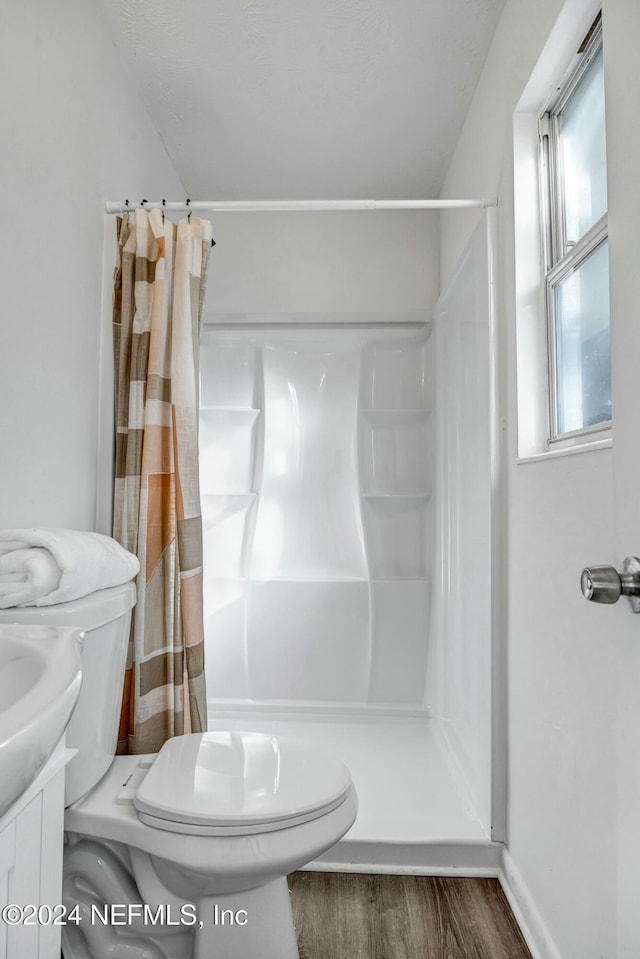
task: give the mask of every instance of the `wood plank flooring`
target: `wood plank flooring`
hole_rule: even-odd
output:
[[[532,959],[498,881],[493,879],[455,878],[299,872],[288,877],[300,959]]]

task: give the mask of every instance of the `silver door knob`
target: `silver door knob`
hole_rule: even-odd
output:
[[[589,601],[607,604],[615,604],[622,595],[628,596],[633,612],[640,612],[640,560],[636,557],[627,557],[623,563],[623,571],[619,574],[613,566],[602,565],[585,568],[581,575],[581,589],[584,596]]]

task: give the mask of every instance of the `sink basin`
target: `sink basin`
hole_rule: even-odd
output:
[[[0,625],[0,818],[34,780],[58,743],[72,714],[81,686],[80,654],[84,635],[79,629],[63,629],[41,626]]]

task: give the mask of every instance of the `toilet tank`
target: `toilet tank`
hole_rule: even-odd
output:
[[[66,731],[66,745],[79,751],[66,767],[65,806],[69,805],[89,791],[103,776],[112,763],[116,747],[132,607],[135,603],[135,584],[129,583],[98,591],[77,600],[47,607],[20,607],[0,610],[0,623],[9,623],[77,627],[85,632],[84,647],[81,655],[82,685],[76,706]]]

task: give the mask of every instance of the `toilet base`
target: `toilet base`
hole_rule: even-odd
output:
[[[285,877],[279,878],[252,890],[204,899],[197,904],[198,922],[195,934],[195,945],[193,959],[294,959],[299,957],[290,901],[290,895]]]
[[[151,917],[164,908],[172,921],[158,925],[140,915],[140,904],[145,901],[136,883],[133,864],[138,854],[122,844],[83,837],[67,845],[65,852],[64,901],[70,911],[76,906],[83,920],[78,924],[63,927],[62,948],[64,959],[87,959],[91,957],[126,954],[133,959],[227,959],[299,959],[288,888],[286,878],[275,878],[249,891],[222,893],[187,904],[183,914],[179,900],[166,890],[148,902]],[[119,903],[116,924],[99,921],[97,916]],[[176,920],[181,916],[186,920],[184,925]]]

